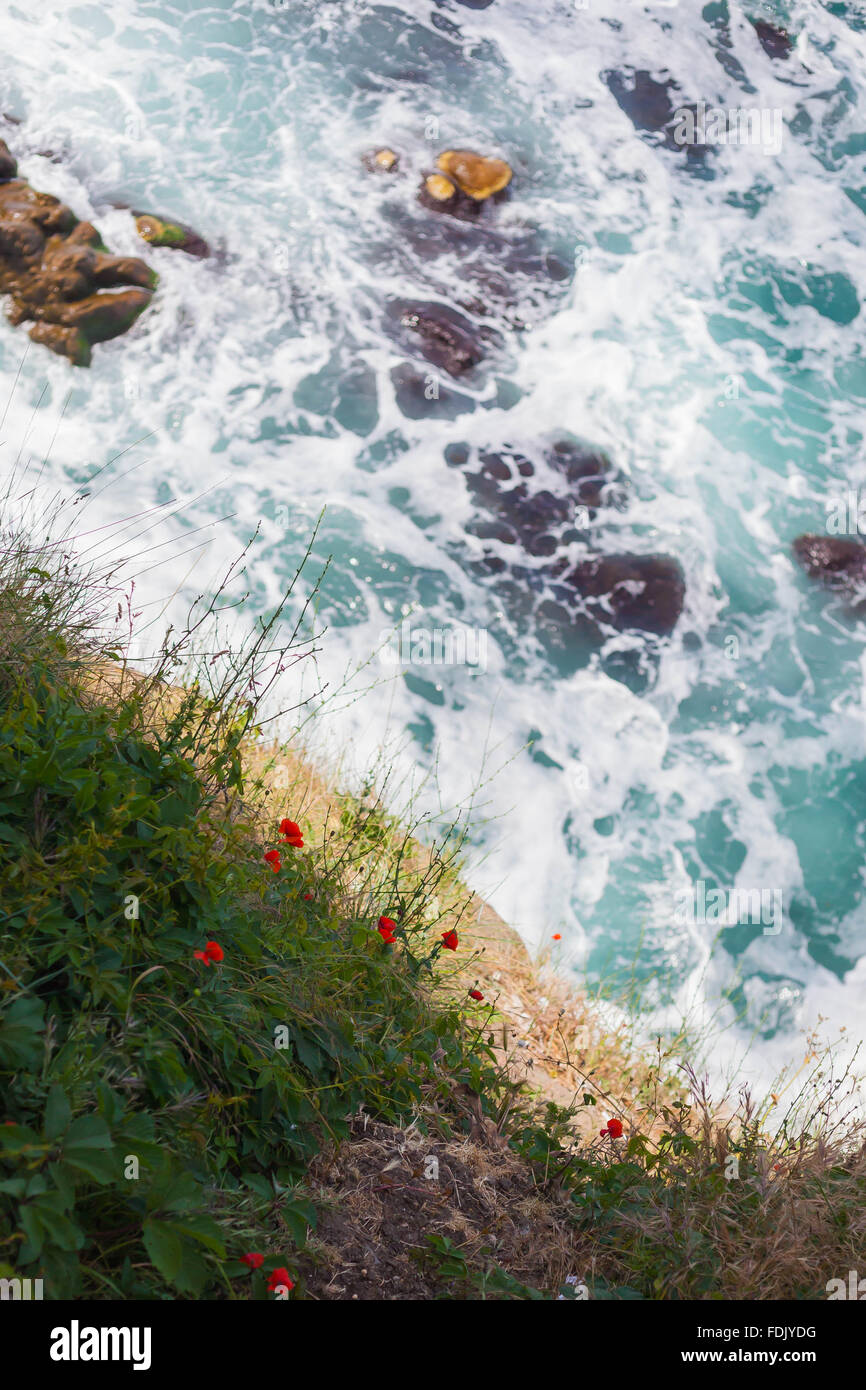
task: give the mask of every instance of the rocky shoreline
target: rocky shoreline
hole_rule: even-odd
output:
[[[11,297],[6,316],[14,326],[30,321],[29,337],[78,366],[90,365],[93,346],[125,333],[150,303],[157,281],[155,273],[140,259],[109,255],[94,225],[82,221],[55,196],[34,190],[27,181],[18,177],[17,163],[4,142],[0,140],[0,292]]]

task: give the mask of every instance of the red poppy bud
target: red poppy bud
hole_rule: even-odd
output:
[[[279,1286],[284,1286],[290,1290],[295,1286],[290,1277],[287,1269],[282,1266],[273,1270],[269,1277],[268,1286],[268,1291],[275,1291]]]
[[[445,949],[456,950],[459,944],[457,934],[454,928],[442,933],[443,944]]]
[[[552,939],[556,941],[562,940],[560,932],[555,934],[554,933]]]
[[[481,992],[477,989],[473,989],[469,991],[469,997],[478,1002],[483,1002],[483,996]]]

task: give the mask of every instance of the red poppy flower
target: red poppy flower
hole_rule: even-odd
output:
[[[620,1138],[623,1133],[623,1126],[621,1121],[615,1117],[609,1120],[606,1128],[601,1130],[600,1133],[603,1136],[607,1135],[612,1138]]]
[[[456,950],[458,946],[458,937],[454,928],[442,933],[442,938],[445,949]]]
[[[287,1269],[282,1266],[273,1270],[269,1277],[268,1286],[268,1291],[275,1291],[279,1287],[284,1286],[290,1290],[294,1287],[294,1283],[290,1277]]]
[[[259,1253],[250,1253],[240,1257],[241,1262],[247,1264],[251,1270],[259,1269],[264,1262],[264,1256]]]
[[[275,849],[264,853],[263,858],[271,867],[274,873],[280,872],[281,864],[281,860],[279,851]]]
[[[562,934],[557,933],[555,935],[554,933],[552,939],[556,941],[562,940],[561,935]]]
[[[478,1002],[483,1002],[483,996],[481,992],[477,989],[473,989],[469,991],[469,997]]]
[[[311,900],[313,896],[312,893],[306,893],[302,896],[304,896],[304,900]]]
[[[383,940],[388,944],[393,944],[394,940],[394,934],[397,924],[391,919],[385,916],[381,916],[379,920],[377,929]]]
[[[279,830],[285,842],[295,847],[299,848],[303,847],[304,842],[301,830],[297,823],[289,819],[283,819],[280,823]]]
[[[224,952],[217,942],[213,941],[206,942],[205,951],[194,951],[194,957],[208,964],[221,962],[224,958]]]

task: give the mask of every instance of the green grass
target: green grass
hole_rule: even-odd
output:
[[[346,1118],[362,1104],[382,1119],[400,1120],[461,1079],[479,1085],[485,1059],[462,1048],[456,1015],[424,1000],[408,929],[399,955],[380,940],[375,916],[348,918],[340,909],[343,888],[304,852],[284,846],[278,875],[263,861],[264,850],[280,842],[276,829],[262,841],[238,809],[244,777],[231,745],[210,749],[222,776],[205,779],[189,759],[190,724],[201,712],[193,700],[146,738],[134,729],[139,706],[89,704],[37,665],[11,689],[0,727],[0,808],[2,812],[0,1069],[5,1100],[0,1133],[2,1260],[23,1275],[43,1276],[56,1297],[109,1289],[129,1297],[217,1293],[252,1233],[250,1217],[279,1198],[282,1217],[291,1209],[290,1191],[321,1142],[346,1134]],[[207,965],[193,955],[212,939],[224,950],[222,963]],[[312,1214],[302,1202],[294,1229],[296,1241]],[[442,1049],[449,1081],[431,1059]],[[272,1262],[291,1262],[286,1248]]]
[[[0,625],[0,1087],[0,1276],[43,1277],[48,1297],[264,1296],[268,1269],[290,1265],[316,1215],[298,1187],[312,1153],[347,1132],[347,1118],[362,1105],[385,1120],[405,1120],[434,1099],[445,1117],[452,1088],[495,1075],[483,1048],[464,1045],[456,1010],[431,1002],[418,980],[431,954],[413,946],[424,933],[412,925],[418,882],[380,904],[355,901],[346,854],[284,846],[279,874],[262,857],[281,842],[276,823],[263,825],[250,811],[240,748],[255,723],[258,662],[273,629],[265,623],[215,687],[195,679],[181,697],[165,687],[200,620],[166,642],[150,679],[94,682],[101,660],[118,655],[95,617],[107,587],[72,566],[50,546],[6,534],[0,572],[5,618]],[[342,844],[351,845],[353,815],[363,856],[373,849],[370,812],[345,807]],[[400,922],[401,949],[386,947],[375,927],[397,900],[408,903]],[[264,1268],[253,1276],[236,1258],[252,1249],[269,1252]],[[209,940],[225,953],[219,965],[196,959]]]

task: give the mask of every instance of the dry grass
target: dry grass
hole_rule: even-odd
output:
[[[360,1117],[354,1122],[352,1142],[316,1160],[310,1175],[310,1192],[322,1212],[317,1233],[301,1263],[308,1295],[316,1299],[419,1300],[441,1296],[476,1297],[485,1290],[485,1271],[495,1264],[521,1283],[552,1296],[574,1270],[576,1249],[568,1194],[540,1194],[529,1166],[514,1153],[493,1129],[450,1140],[426,1136],[414,1128],[400,1130]],[[444,1238],[456,1251],[445,1267],[430,1247],[430,1237]]]

